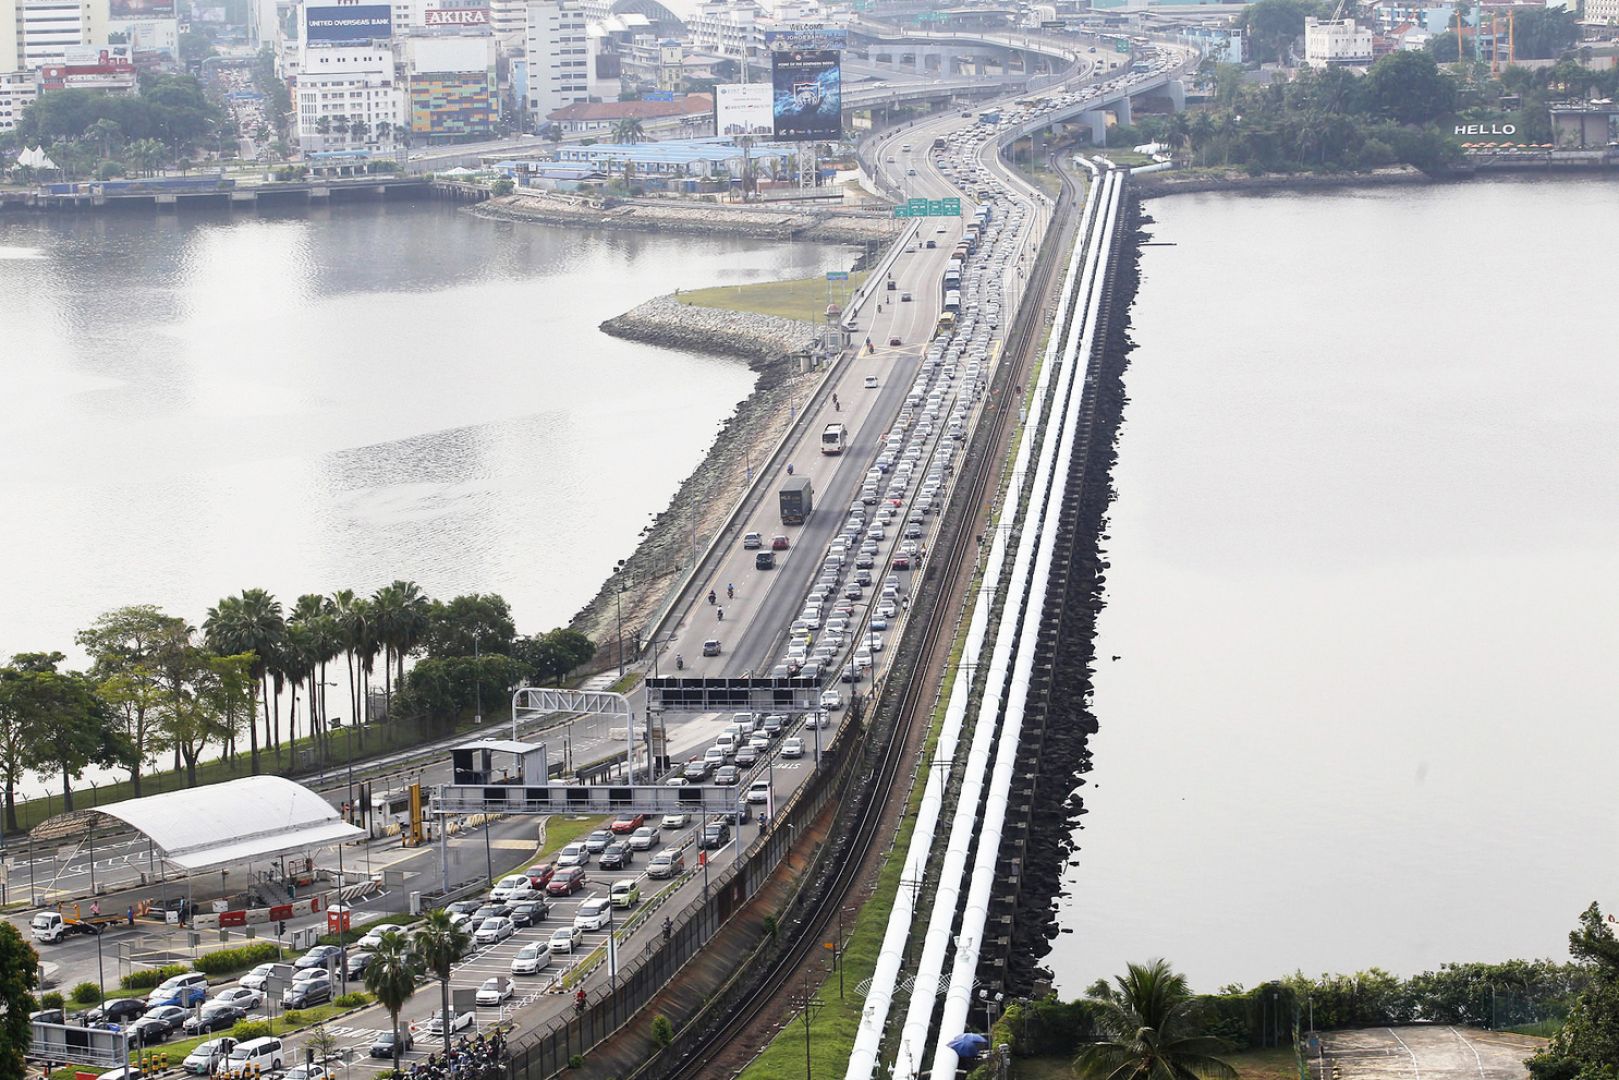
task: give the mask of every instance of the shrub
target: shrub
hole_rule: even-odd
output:
[[[333,1003],[340,1008],[353,1008],[368,1005],[371,999],[369,994],[359,991],[355,991],[338,996]]]
[[[196,969],[210,975],[224,975],[246,970],[258,964],[280,959],[281,951],[277,942],[259,941],[237,947],[223,949],[201,956],[195,962]]]
[[[502,178],[492,183],[492,191],[494,195],[499,196],[510,195],[515,188],[514,182],[508,178]]]
[[[286,1025],[293,1028],[300,1027],[305,1025],[310,1021],[303,1011],[295,1010],[288,1010],[283,1015],[283,1019]]]
[[[39,1007],[42,1009],[62,1009],[66,1006],[64,997],[61,993],[52,991],[42,995],[39,999]]]
[[[233,1026],[230,1033],[238,1042],[268,1036],[274,1033],[270,1020],[248,1020],[244,1019],[236,1022]]]
[[[171,977],[184,974],[192,969],[182,964],[173,964],[153,968],[134,971],[120,977],[120,987],[129,990],[154,988]]]
[[[584,1060],[583,1055],[575,1054],[568,1059],[568,1067],[571,1069],[581,1069],[584,1064]]]
[[[673,1026],[670,1020],[664,1015],[658,1015],[652,1020],[651,1031],[653,1040],[660,1049],[667,1048],[673,1040],[674,1034]]]

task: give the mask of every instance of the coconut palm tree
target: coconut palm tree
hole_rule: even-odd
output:
[[[415,582],[397,580],[377,591],[373,598],[377,636],[385,650],[385,681],[387,693],[391,701],[392,681],[403,682],[405,656],[414,649],[428,626],[431,602]]]
[[[207,644],[212,651],[223,656],[252,652],[254,659],[250,672],[254,682],[252,696],[261,699],[264,710],[267,736],[271,728],[267,679],[285,633],[281,605],[263,589],[248,589],[238,597],[226,597],[209,610],[203,628]],[[250,715],[248,722],[251,770],[255,775],[259,770],[259,754],[255,719]]]
[[[1095,1021],[1103,1040],[1083,1047],[1073,1062],[1077,1074],[1086,1080],[1236,1080],[1236,1069],[1213,1055],[1228,1048],[1223,1040],[1200,1033],[1192,1015],[1192,996],[1184,976],[1175,973],[1164,959],[1155,959],[1144,965],[1130,964],[1125,975],[1116,978],[1116,989],[1108,989],[1087,999],[1095,1011]]]
[[[646,140],[646,135],[642,121],[634,117],[625,117],[616,122],[613,128],[614,140],[621,144],[632,145]]]
[[[466,930],[452,922],[448,911],[442,908],[431,911],[421,922],[422,929],[415,938],[414,952],[423,969],[440,981],[445,1052],[449,1053],[451,1033],[449,983],[453,966],[469,948],[472,938]]]
[[[407,938],[401,932],[389,930],[382,935],[364,972],[364,986],[389,1012],[393,1037],[393,1068],[396,1075],[399,1071],[400,1044],[399,1033],[399,1013],[415,992],[419,968],[418,960]]]

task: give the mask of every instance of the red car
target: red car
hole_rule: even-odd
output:
[[[779,551],[788,549],[789,545],[788,537],[784,535],[775,535],[772,540],[772,550]]]
[[[614,834],[630,834],[645,824],[645,814],[626,814],[620,816],[611,823],[610,828]]]
[[[893,559],[892,567],[896,570],[908,570],[911,568],[910,557],[906,555],[900,554]]]
[[[525,872],[532,887],[537,890],[544,888],[553,877],[556,869],[554,862],[531,867]]]
[[[546,885],[546,892],[553,896],[568,896],[582,888],[586,882],[584,867],[573,866],[565,868],[557,872]]]

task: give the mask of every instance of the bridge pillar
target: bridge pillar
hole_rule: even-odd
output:
[[[1133,122],[1133,116],[1130,97],[1126,95],[1118,100],[1115,107],[1117,122],[1122,126],[1131,126]]]
[[[1106,146],[1107,114],[1102,110],[1090,110],[1078,114],[1073,118],[1075,122],[1081,125],[1088,125],[1091,145],[1095,147],[1102,147]]]
[[[1180,80],[1170,80],[1165,87],[1166,94],[1170,101],[1174,112],[1183,112],[1186,106],[1185,93],[1185,84]]]

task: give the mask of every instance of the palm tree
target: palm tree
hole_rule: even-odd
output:
[[[271,730],[269,697],[266,682],[285,634],[281,605],[264,589],[248,589],[238,597],[228,597],[209,610],[203,628],[209,649],[222,656],[252,652],[254,659],[250,672],[254,682],[251,695],[262,700],[265,715],[267,739]],[[255,720],[250,714],[249,721],[251,771],[256,775],[259,770],[259,755]]]
[[[418,972],[418,962],[410,943],[401,932],[389,930],[383,934],[364,973],[364,985],[389,1012],[393,1036],[393,1068],[396,1075],[399,1071],[400,1044],[399,1035],[399,1013],[415,992]]]
[[[449,1052],[451,1034],[449,984],[453,966],[471,944],[471,937],[466,930],[451,921],[449,911],[436,908],[421,921],[421,930],[415,938],[414,947],[415,954],[425,971],[437,978],[441,985],[441,994],[445,1053]]]
[[[404,657],[415,648],[428,625],[431,602],[414,582],[397,580],[377,591],[372,600],[376,615],[375,621],[378,639],[386,650],[384,663],[386,691],[391,701],[392,681],[404,682]]]
[[[331,598],[332,612],[338,639],[347,657],[351,703],[351,723],[360,731],[361,700],[357,662],[362,646],[366,639],[370,608],[368,601],[359,597],[351,590],[345,589],[334,593]]]
[[[613,129],[615,142],[628,145],[632,145],[646,140],[646,135],[642,121],[634,117],[626,117],[616,122]]]
[[[1236,1080],[1237,1070],[1213,1055],[1228,1048],[1223,1040],[1199,1033],[1192,1015],[1192,996],[1184,976],[1175,973],[1164,959],[1155,959],[1144,965],[1130,964],[1126,974],[1115,979],[1117,989],[1107,989],[1088,998],[1103,1040],[1083,1047],[1072,1064],[1080,1077],[1092,1080]]]

